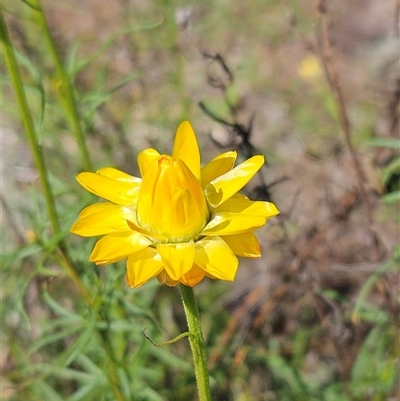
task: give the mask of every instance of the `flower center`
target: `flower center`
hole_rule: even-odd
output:
[[[209,217],[209,213],[205,196],[199,182],[183,161],[167,155],[162,155],[153,161],[143,178],[138,200],[137,217],[139,225],[144,229],[155,234],[154,238],[159,242],[186,242],[196,237],[206,224]],[[160,236],[166,240],[159,240]]]

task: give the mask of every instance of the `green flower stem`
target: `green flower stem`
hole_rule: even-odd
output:
[[[38,24],[42,31],[50,53],[54,62],[57,76],[57,86],[62,106],[67,117],[69,124],[77,142],[81,154],[83,166],[85,170],[90,171],[92,170],[88,149],[85,143],[84,134],[81,125],[80,118],[78,113],[76,101],[72,83],[69,75],[65,69],[50,31],[41,4],[41,0],[30,0],[34,15]]]
[[[1,47],[18,104],[22,121],[33,156],[36,167],[38,171],[46,203],[48,215],[55,235],[61,232],[55,201],[51,188],[43,155],[39,144],[37,140],[37,136],[31,113],[28,106],[23,85],[14,51],[4,19],[1,7],[0,9],[0,35]],[[57,258],[61,266],[63,266],[81,292],[89,307],[92,306],[94,301],[90,293],[78,275],[62,241],[59,242],[59,252]],[[105,333],[100,333],[103,346],[109,357],[110,363],[110,374],[109,379],[115,399],[117,401],[125,401],[118,382],[118,371],[111,345],[105,335]],[[102,315],[98,319],[105,319]]]
[[[189,330],[190,334],[189,338],[193,356],[199,399],[199,401],[211,401],[209,378],[207,364],[207,357],[206,348],[202,333],[199,314],[196,301],[194,295],[193,289],[182,284],[180,286],[181,295]]]
[[[0,10],[0,39],[2,46],[2,50],[9,74],[12,86],[16,96],[22,121],[28,141],[40,179],[45,199],[48,214],[54,234],[56,235],[61,232],[60,225],[53,195],[49,181],[45,163],[41,148],[37,140],[37,136],[31,113],[29,109],[23,85],[14,51],[1,9]],[[91,300],[90,294],[83,284],[75,270],[73,265],[65,251],[65,247],[60,241],[60,247],[62,263],[71,277],[80,289],[87,300]]]
[[[55,207],[54,198],[50,186],[43,156],[40,148],[38,144],[35,129],[30,111],[28,105],[13,48],[8,32],[1,9],[0,10],[0,37],[2,45],[2,51],[6,63],[13,88],[17,99],[21,117],[37,169],[39,174],[45,197],[48,213],[54,232],[60,232],[60,227]]]

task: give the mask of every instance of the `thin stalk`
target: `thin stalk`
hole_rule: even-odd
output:
[[[2,50],[9,74],[10,78],[17,100],[22,121],[33,156],[36,167],[38,171],[46,203],[47,210],[55,236],[61,232],[59,221],[54,198],[49,181],[45,163],[41,148],[37,140],[37,136],[31,113],[28,107],[27,101],[17,62],[15,56],[14,51],[1,9],[0,10],[0,39],[2,46]],[[76,285],[80,290],[89,307],[93,306],[94,301],[89,291],[80,278],[76,271],[73,263],[69,257],[65,244],[60,240],[59,247],[59,251],[56,256],[61,266],[63,266]],[[111,346],[104,333],[100,333],[101,335],[103,346],[109,357],[110,363],[110,375],[109,379],[114,396],[117,401],[125,401],[118,382],[118,372],[117,367]],[[99,319],[104,318],[99,315]]]
[[[109,374],[108,379],[112,389],[115,401],[126,401],[126,400],[120,388],[118,374],[118,365],[116,361],[112,347],[107,335],[104,331],[99,330],[100,335],[103,347],[105,350],[109,358]],[[104,319],[104,313],[102,315],[103,319]]]
[[[206,348],[202,332],[199,314],[193,290],[193,289],[182,284],[180,286],[181,296],[187,321],[188,327],[190,333],[189,338],[193,357],[198,393],[199,401],[211,401],[209,378],[207,364],[207,355]]]
[[[45,200],[47,211],[49,217],[53,232],[56,235],[61,232],[54,196],[50,185],[44,158],[42,151],[37,139],[37,135],[30,110],[29,109],[21,77],[14,51],[1,9],[0,10],[0,38],[2,45],[2,49],[12,85],[18,104],[21,118],[33,157],[39,176]],[[91,304],[91,297],[89,292],[82,282],[67,254],[62,240],[59,245],[62,264],[68,273],[82,293],[86,300]]]
[[[0,38],[2,45],[2,49],[12,85],[16,96],[22,121],[33,156],[36,167],[38,171],[46,202],[47,210],[51,223],[54,232],[60,232],[60,227],[55,206],[55,201],[50,186],[42,152],[38,143],[34,125],[28,105],[13,48],[1,9],[0,10]]]
[[[82,162],[84,169],[89,171],[92,170],[89,153],[86,145],[79,115],[72,83],[69,75],[65,69],[52,36],[45,16],[41,4],[41,0],[30,0],[30,4],[33,6],[32,9],[37,22],[42,31],[43,35],[48,47],[49,52],[53,60],[55,66],[57,77],[57,87],[61,103],[76,141],[82,157]]]

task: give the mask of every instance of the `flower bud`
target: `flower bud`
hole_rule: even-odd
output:
[[[165,237],[161,242],[186,242],[194,238],[204,228],[207,223],[209,215],[206,199],[198,179],[193,174],[183,161],[167,155],[161,155],[151,163],[143,178],[138,200],[137,215],[138,222],[141,227],[151,233],[156,234],[153,238]]]

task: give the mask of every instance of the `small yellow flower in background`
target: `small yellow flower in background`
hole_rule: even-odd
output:
[[[255,156],[235,167],[236,152],[232,151],[221,154],[201,168],[199,150],[195,134],[190,124],[187,120],[179,126],[176,135],[172,155],[160,155],[155,149],[149,148],[142,151],[137,158],[142,178],[134,177],[110,167],[101,169],[95,173],[85,172],[78,175],[77,180],[85,189],[108,201],[89,206],[80,213],[78,220],[71,228],[71,232],[83,236],[105,235],[96,244],[89,260],[99,265],[108,264],[127,259],[127,282],[132,287],[139,287],[154,277],[160,282],[172,286],[182,283],[192,287],[207,277],[232,281],[237,271],[238,261],[235,255],[253,258],[260,257],[260,245],[252,231],[264,225],[270,217],[276,216],[279,212],[273,203],[251,200],[237,192],[248,183],[265,162],[263,156]]]
[[[23,234],[25,239],[28,243],[35,243],[38,239],[38,237],[35,231],[28,229],[26,230],[25,230]]]
[[[299,63],[297,71],[299,76],[303,79],[308,81],[312,81],[322,75],[322,68],[320,62],[316,56],[312,55],[308,55]]]

